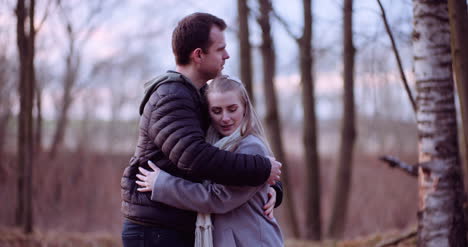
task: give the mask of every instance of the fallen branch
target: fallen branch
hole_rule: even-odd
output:
[[[412,230],[402,235],[392,239],[384,241],[375,246],[376,247],[384,247],[396,245],[403,241],[404,241],[417,235],[417,230]]]
[[[418,169],[419,165],[411,165],[399,160],[399,159],[396,158],[391,156],[383,156],[379,158],[382,161],[386,162],[392,168],[399,168],[411,176],[416,177],[418,176]]]

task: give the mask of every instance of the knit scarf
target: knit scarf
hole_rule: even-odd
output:
[[[213,228],[211,219],[211,215],[207,213],[198,213],[197,216],[195,234],[195,247],[213,247]],[[222,138],[217,141],[218,137],[213,135],[214,128],[210,126],[210,130],[208,131],[207,138],[208,141],[216,141],[213,145],[223,150],[228,150],[233,151],[237,146],[239,142],[237,141],[242,138],[240,128],[236,128],[238,129],[230,135]],[[205,185],[211,182],[205,180],[203,183]]]

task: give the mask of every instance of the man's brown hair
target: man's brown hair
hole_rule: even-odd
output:
[[[183,18],[174,30],[172,36],[172,47],[174,55],[176,59],[176,64],[181,65],[186,65],[190,63],[190,53],[197,48],[201,48],[206,54],[211,43],[210,36],[210,31],[213,26],[217,26],[223,32],[227,26],[223,20],[213,15],[206,13],[201,13],[197,12]]]

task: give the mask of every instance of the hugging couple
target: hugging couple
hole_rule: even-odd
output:
[[[283,246],[283,237],[279,226],[273,215],[273,208],[281,204],[282,188],[280,181],[281,164],[273,158],[260,121],[241,82],[221,74],[225,62],[229,57],[226,47],[224,32],[226,25],[222,19],[206,13],[194,13],[182,19],[174,30],[172,36],[172,47],[176,62],[176,71],[168,71],[145,84],[145,93],[140,109],[139,137],[135,153],[124,172],[121,183],[122,193],[122,212],[124,216],[122,239],[124,247],[142,246],[197,247],[252,246]]]

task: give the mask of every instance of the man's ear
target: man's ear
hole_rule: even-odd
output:
[[[192,58],[194,62],[199,63],[201,62],[202,58],[202,49],[200,48],[196,48],[191,54],[191,58]]]

